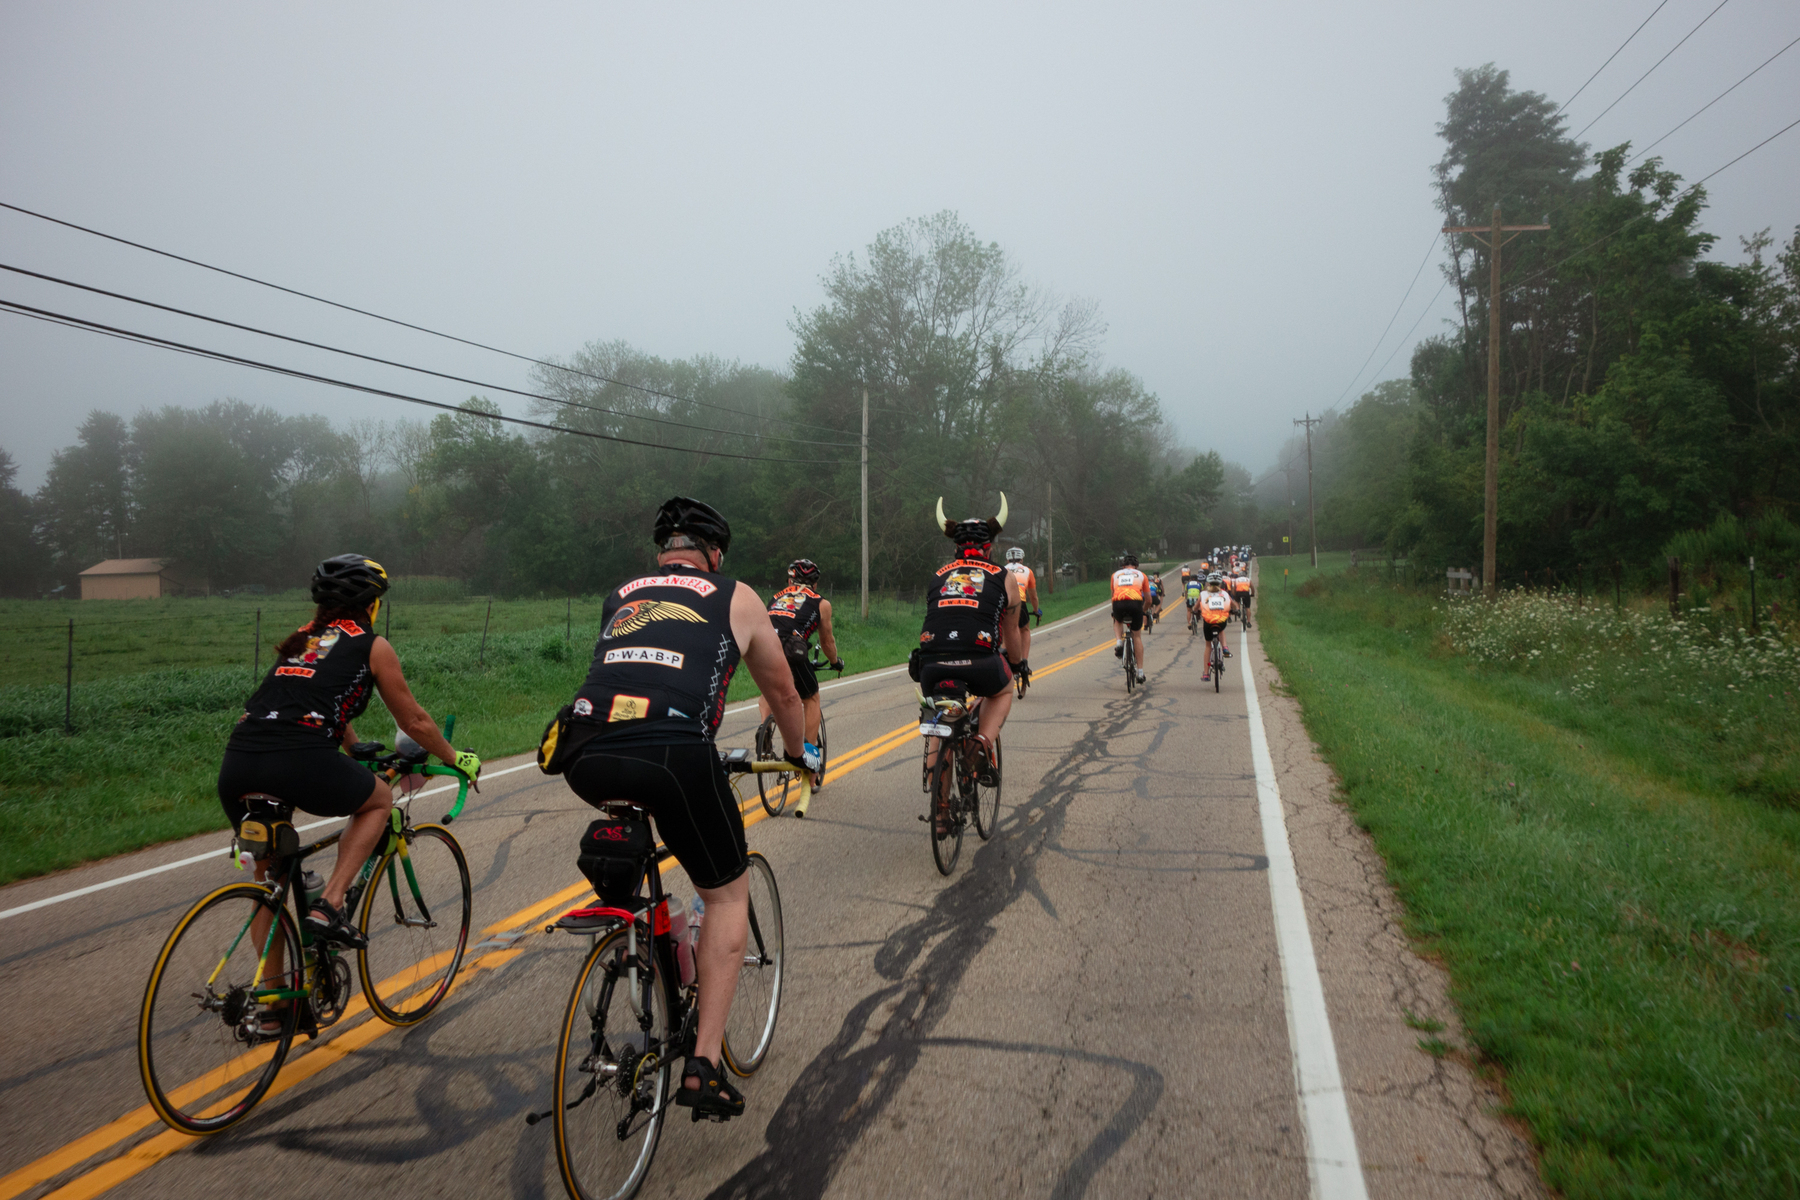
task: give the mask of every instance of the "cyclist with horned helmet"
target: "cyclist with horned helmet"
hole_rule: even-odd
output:
[[[768,613],[782,646],[805,712],[805,740],[818,745],[821,722],[820,687],[810,657],[810,638],[816,631],[827,660],[833,669],[841,673],[845,666],[838,655],[832,627],[832,604],[815,590],[821,578],[820,568],[811,560],[802,558],[791,563],[788,570],[788,585],[771,597]],[[760,715],[766,719],[772,711],[767,697],[758,696]],[[823,775],[815,775],[813,789],[822,787]]]
[[[1019,625],[1011,616],[1022,604],[1017,578],[989,559],[993,541],[1002,531],[1009,509],[1003,492],[998,513],[992,518],[946,519],[941,496],[936,506],[936,525],[957,545],[956,557],[936,571],[928,586],[926,614],[921,631],[915,678],[927,698],[937,683],[953,679],[966,683],[973,696],[981,697],[976,740],[985,752],[981,776],[988,783],[998,780],[995,747],[1013,701],[1011,682],[1018,668]],[[935,762],[939,739],[928,737],[928,755]],[[941,822],[946,814],[938,813],[933,818]]]
[[[1019,673],[1028,678],[1030,673],[1029,662],[1029,652],[1031,637],[1030,618],[1035,615],[1041,622],[1041,610],[1035,573],[1025,562],[1025,551],[1020,547],[1015,546],[1007,550],[1005,568],[1019,583],[1021,601],[1018,624],[1019,630]]]
[[[694,1052],[688,1059],[676,1102],[710,1118],[741,1115],[745,1100],[720,1072],[722,1038],[748,936],[748,858],[742,817],[714,743],[734,669],[742,661],[770,704],[785,747],[803,748],[784,757],[798,770],[815,771],[820,762],[816,749],[804,743],[802,704],[766,606],[751,587],[718,572],[731,541],[730,525],[713,507],[691,498],[675,497],[662,504],[653,523],[657,567],[625,581],[607,595],[591,668],[572,705],[562,753],[572,756],[563,773],[572,791],[593,807],[622,799],[643,808],[707,905],[696,954],[699,1011]],[[602,817],[591,825],[582,845],[626,841],[645,832]]]

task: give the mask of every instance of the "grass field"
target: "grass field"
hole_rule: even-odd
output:
[[[48,682],[0,687],[0,883],[224,826],[213,785],[224,744],[252,685],[247,628],[240,652],[220,663],[214,658],[231,650],[211,640],[208,621],[242,615],[237,600],[117,602],[169,620],[155,652],[184,661],[149,671],[78,672],[72,707],[74,734],[65,736],[60,662]],[[458,714],[457,742],[491,759],[533,748],[554,711],[571,697],[585,674],[597,630],[598,601],[588,602],[587,625],[577,607],[572,633],[565,633],[563,601],[497,602],[483,664],[477,662],[485,603],[396,606],[392,635],[414,693],[433,715]],[[857,600],[845,596],[833,604],[839,650],[851,673],[902,663],[916,642],[922,608],[916,603],[874,601],[868,621],[856,619]],[[1101,600],[1105,585],[1090,581],[1042,598],[1045,621],[1069,614]],[[377,698],[356,725],[364,738],[392,742],[393,724]],[[103,657],[115,665],[144,661],[134,639],[153,636],[128,627],[100,644],[137,647]],[[44,622],[31,604],[0,609],[0,627]],[[729,694],[734,702],[757,694],[747,672],[739,670]],[[297,604],[284,620],[290,628],[308,614]],[[266,620],[283,599],[262,597]],[[99,601],[76,610],[92,614]]]
[[[1800,726],[1791,654],[1640,622],[1635,638],[1622,638],[1611,614],[1537,609],[1451,615],[1444,600],[1345,576],[1336,562],[1317,574],[1296,566],[1285,591],[1265,559],[1258,606],[1261,634],[1357,817],[1381,849],[1421,949],[1446,964],[1473,1045],[1459,1049],[1504,1082],[1512,1110],[1536,1135],[1547,1181],[1568,1197],[1790,1196],[1800,1194],[1800,873],[1800,798],[1791,787]],[[1518,640],[1526,617],[1539,621],[1535,645]]]

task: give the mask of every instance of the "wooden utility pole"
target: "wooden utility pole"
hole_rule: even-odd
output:
[[[868,489],[868,444],[869,410],[868,392],[866,386],[862,391],[861,480],[861,610],[863,620],[867,620],[869,612],[869,520]]]
[[[1316,568],[1318,564],[1316,542],[1316,521],[1313,491],[1313,471],[1311,441],[1311,427],[1322,422],[1323,418],[1311,418],[1309,410],[1305,419],[1295,419],[1293,423],[1304,426],[1306,431],[1309,517],[1309,545],[1311,566]]]
[[[1499,432],[1499,382],[1501,331],[1501,247],[1521,232],[1549,230],[1549,225],[1502,225],[1500,205],[1495,203],[1491,225],[1486,227],[1444,227],[1442,232],[1471,234],[1490,249],[1490,331],[1488,353],[1488,398],[1485,482],[1483,585],[1485,595],[1492,599],[1496,594],[1497,492]]]
[[[1046,484],[1045,530],[1047,551],[1047,577],[1046,582],[1049,593],[1054,595],[1057,565],[1054,553],[1053,530],[1053,484],[1047,479]]]

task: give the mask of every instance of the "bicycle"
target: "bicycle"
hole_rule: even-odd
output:
[[[791,767],[784,766],[777,771],[758,771],[757,783],[762,805],[769,816],[778,818],[786,807],[790,789],[795,786],[796,774]],[[777,727],[773,713],[763,719],[756,730],[753,740],[756,761],[783,761],[773,748]],[[827,767],[827,739],[826,718],[821,701],[817,747],[821,765],[816,775],[821,783]],[[841,680],[843,668],[840,661],[835,664],[820,658],[818,647],[813,647],[808,663],[817,671],[828,668],[836,671]],[[795,806],[795,817],[804,819],[811,790],[810,784],[804,799]],[[765,783],[763,774],[773,774],[778,777]]]
[[[990,840],[996,830],[1003,783],[1002,747],[997,739],[994,746],[994,783],[981,782],[982,748],[975,739],[981,699],[971,700],[966,683],[947,679],[935,685],[931,701],[918,692],[921,707],[920,736],[939,739],[935,762],[927,741],[923,766],[923,789],[930,798],[927,813],[919,817],[930,828],[933,859],[939,873],[948,877],[959,858],[964,833],[971,822],[982,840]]]
[[[1224,652],[1223,636],[1223,628],[1219,636],[1209,641],[1210,659],[1210,673],[1215,686],[1215,694],[1220,691],[1226,660]]]
[[[302,867],[306,859],[338,843],[341,832],[303,846],[290,819],[294,806],[273,796],[253,794],[232,846],[239,860],[267,858],[267,882],[232,883],[203,897],[178,921],[159,953],[147,983],[138,1024],[138,1065],[151,1107],[170,1128],[190,1134],[214,1134],[241,1121],[268,1092],[300,1032],[314,1038],[347,1014],[352,990],[347,949],[315,937],[303,920],[319,878]],[[430,1015],[447,995],[466,955],[471,913],[471,885],[463,849],[446,827],[462,812],[472,779],[452,767],[426,765],[423,751],[388,753],[381,743],[358,743],[350,752],[391,781],[408,776],[454,776],[459,780],[456,799],[439,824],[413,824],[408,807],[392,808],[387,835],[367,859],[344,899],[368,945],[355,952],[363,996],[376,1017],[391,1026],[413,1026]],[[455,718],[448,719],[444,736],[451,737]]]
[[[529,1125],[551,1116],[558,1165],[567,1193],[576,1200],[623,1200],[635,1194],[648,1174],[673,1098],[673,1064],[693,1054],[697,1025],[697,983],[687,980],[662,881],[663,865],[673,857],[664,845],[644,856],[634,894],[620,906],[606,902],[568,913],[545,929],[590,935],[594,943],[578,971],[561,1026],[552,1108],[526,1117]],[[750,858],[749,938],[723,1043],[724,1066],[743,1079],[762,1066],[771,1045],[781,998],[784,967],[783,919],[774,874],[765,856],[752,850]],[[774,773],[777,764],[751,760],[749,750],[720,752],[727,770],[736,773]],[[642,807],[621,800],[602,807],[637,820],[649,819]],[[810,781],[800,776],[803,799],[810,791]]]

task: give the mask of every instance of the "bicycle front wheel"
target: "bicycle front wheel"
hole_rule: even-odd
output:
[[[996,782],[991,787],[976,780],[977,791],[974,808],[974,818],[977,831],[982,840],[990,840],[997,828],[1003,780],[1003,746],[997,738],[994,745],[994,753],[996,772]]]
[[[139,1021],[138,1054],[141,1077],[152,1108],[171,1128],[190,1134],[212,1134],[241,1121],[268,1091],[289,1051],[300,1006],[296,999],[259,1003],[251,993],[259,987],[304,992],[302,946],[291,914],[268,906],[269,888],[243,882],[222,888],[200,900],[176,925],[159,954],[146,987]],[[259,985],[259,965],[267,948],[268,960]],[[264,1033],[264,1021],[278,1024],[278,1029]]]
[[[963,824],[956,784],[955,759],[961,747],[944,738],[940,744],[938,760],[930,769],[930,807],[927,824],[932,836],[932,851],[935,864],[941,875],[949,876],[960,854],[963,834]],[[941,819],[946,825],[941,833],[937,825]]]
[[[441,825],[413,826],[403,852],[395,848],[383,855],[367,885],[358,926],[369,942],[357,955],[363,992],[376,1016],[392,1026],[409,1026],[425,1019],[445,999],[466,954],[471,917],[471,881],[459,842]]]
[[[636,953],[631,952],[629,929],[619,929],[599,941],[581,965],[564,1019],[558,1046],[558,1069],[553,1091],[552,1115],[558,1166],[569,1195],[577,1200],[623,1200],[635,1194],[649,1170],[670,1104],[673,1061],[670,1022],[674,1004],[671,983],[658,968],[654,945],[639,925]]]
[[[785,961],[783,921],[779,893],[771,866],[760,852],[749,853],[749,934],[723,1039],[724,1064],[739,1077],[747,1077],[761,1066],[772,1042],[780,1004]]]
[[[759,772],[755,775],[762,805],[769,817],[778,817],[785,810],[790,786],[794,780],[793,772],[768,773]],[[773,714],[759,725],[755,740],[755,753],[759,760],[776,760],[773,744],[776,727]]]

